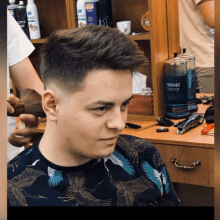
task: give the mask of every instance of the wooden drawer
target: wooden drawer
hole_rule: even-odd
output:
[[[203,186],[214,187],[214,149],[194,147],[181,146],[161,144],[154,144],[160,152],[164,160],[166,165],[172,181],[180,183],[191,184]],[[179,165],[192,167],[194,161],[200,160],[201,164],[197,166],[193,169],[185,169],[177,168],[170,158],[176,158],[178,162],[177,164]]]

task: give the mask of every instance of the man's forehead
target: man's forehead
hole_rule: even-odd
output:
[[[104,70],[98,70],[96,71],[90,72],[86,77],[82,84],[80,89],[74,92],[72,97],[80,102],[84,102],[85,105],[92,103],[101,101],[108,102],[122,102],[131,97],[132,93],[132,76],[129,71],[119,72],[120,71]]]
[[[84,80],[84,84],[90,84],[96,82],[109,82],[110,78],[111,79],[115,80],[116,78],[121,79],[126,79],[131,78],[132,80],[132,74],[130,70],[121,70],[103,69],[99,69],[97,70],[93,70],[89,72],[88,73]]]
[[[119,102],[120,104],[125,102],[129,102],[133,97],[133,95],[129,95],[131,96],[123,97],[114,97],[110,98],[104,97],[100,99],[95,100],[95,99],[90,101],[88,104],[89,106],[92,105],[107,105],[112,106]]]
[[[100,79],[100,75],[99,74],[99,79],[93,78],[93,80],[91,81],[87,80],[83,87],[84,87],[83,90],[79,91],[79,96],[81,92],[83,97],[84,96],[88,98],[89,103],[98,102],[98,101],[113,102],[123,101],[131,97],[132,93],[132,76],[126,77],[128,76],[115,78],[107,77],[105,78],[105,75],[103,74],[102,78],[104,77],[105,79]]]

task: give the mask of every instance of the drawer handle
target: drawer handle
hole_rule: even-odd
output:
[[[186,169],[193,169],[197,166],[201,164],[201,161],[197,160],[198,161],[191,163],[194,165],[192,167],[188,166],[182,166],[177,164],[178,162],[176,158],[171,158],[171,161],[175,163],[175,165],[177,168]]]

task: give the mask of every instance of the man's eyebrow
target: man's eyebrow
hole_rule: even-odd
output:
[[[116,104],[113,102],[108,102],[100,100],[96,102],[90,104],[89,106],[94,105],[100,104],[101,105],[113,106]],[[129,102],[133,97],[133,94],[132,96],[125,100],[123,103]]]
[[[125,100],[123,103],[126,103],[130,101],[133,97],[133,94],[132,96]]]

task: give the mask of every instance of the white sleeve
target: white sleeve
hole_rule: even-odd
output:
[[[195,4],[197,5],[203,0],[194,0]]]
[[[12,15],[11,15],[9,11],[7,9],[7,54],[8,60],[7,58],[8,64],[8,66],[11,66],[20,62],[26,58],[33,52],[35,48],[28,38]]]

